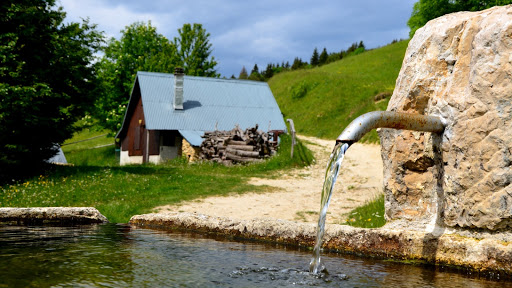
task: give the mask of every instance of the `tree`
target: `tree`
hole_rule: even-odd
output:
[[[420,28],[426,24],[430,20],[446,14],[454,12],[454,6],[450,0],[420,0],[414,4],[412,13],[410,18],[406,24],[411,28],[409,35],[412,38],[416,30]]]
[[[0,182],[10,175],[20,176],[35,172],[44,167],[45,161],[55,155],[57,145],[70,138],[75,130],[73,124],[83,116],[88,107],[92,106],[97,84],[95,71],[94,54],[99,48],[103,40],[103,35],[95,30],[96,26],[85,20],[80,23],[62,24],[66,14],[61,8],[55,8],[55,0],[5,0],[0,5],[0,94],[0,178]]]
[[[152,26],[150,21],[146,24],[141,22],[136,22],[124,28],[120,41],[113,38],[111,38],[104,50],[104,55],[100,62],[99,77],[102,84],[102,92],[96,102],[96,109],[95,114],[102,126],[112,132],[116,131],[120,128],[122,120],[137,71],[164,72],[173,72],[176,65],[180,63],[175,47],[166,37],[156,32],[156,27]]]
[[[358,48],[358,44],[356,43],[354,43],[347,49],[346,54],[349,54],[353,52]]]
[[[264,81],[264,80],[263,76],[259,73],[253,73],[246,79],[256,81]]]
[[[262,75],[260,74],[259,69],[257,65],[258,64],[255,64],[251,72],[251,73],[248,78],[249,80],[258,81],[264,81],[264,79]]]
[[[319,65],[323,65],[326,64],[328,56],[328,54],[326,49],[325,46],[322,52],[319,57]]]
[[[454,1],[455,9],[457,11],[479,11],[490,8],[494,6],[499,6],[503,5],[512,4],[512,0],[456,0],[458,1]]]
[[[179,37],[175,37],[173,43],[156,31],[156,27],[152,26],[150,21],[146,24],[141,22],[136,22],[124,28],[120,41],[112,38],[104,50],[104,55],[101,61],[99,74],[103,90],[96,103],[96,115],[103,127],[113,132],[119,130],[123,118],[137,71],[173,73],[175,67],[183,67],[186,75],[214,77],[219,76],[214,69],[217,63],[211,55],[211,45],[208,39],[210,34],[205,31],[200,24],[184,24],[182,28],[178,29]]]
[[[238,78],[239,79],[248,79],[248,76],[245,66],[243,66]]]
[[[211,54],[212,52],[211,48],[212,44],[209,41],[210,33],[207,33],[201,24],[194,23],[193,25],[189,24],[184,24],[182,28],[178,29],[179,37],[175,37],[173,43],[177,50],[179,61],[179,66],[183,67],[186,75],[213,77],[218,77],[219,75],[215,69],[217,63]]]
[[[294,61],[290,69],[293,70],[301,69],[302,68],[306,66],[308,64],[304,62],[303,62],[301,58],[297,57],[294,60]]]
[[[335,53],[330,53],[327,59],[326,64],[331,63],[337,61],[341,59],[341,54],[339,53],[333,52]]]
[[[259,69],[257,65],[258,64],[255,64],[251,72],[251,74],[259,74]]]
[[[424,26],[428,21],[446,14],[459,11],[480,11],[494,6],[501,5],[511,4],[512,0],[420,0],[414,4],[411,16],[407,23],[410,29],[409,36],[412,38],[416,30]]]
[[[315,46],[314,52],[313,50],[313,54],[311,58],[310,63],[313,66],[318,66],[319,64],[319,56],[317,48]]]
[[[273,71],[272,64],[269,63],[267,66],[263,76],[267,79],[271,79],[269,78],[273,77],[274,73]]]

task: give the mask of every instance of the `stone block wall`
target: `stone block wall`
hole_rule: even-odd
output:
[[[187,161],[193,162],[198,160],[199,158],[200,151],[200,147],[195,147],[193,146],[187,141],[183,138],[181,147],[182,151],[182,157],[184,157],[189,160]]]
[[[446,15],[431,21],[417,32],[409,44],[388,110],[395,111],[439,116],[448,123],[442,135],[399,130],[385,129],[380,130],[384,171],[384,188],[386,195],[386,218],[391,219],[407,219],[419,221],[436,221],[441,225],[495,230],[512,227],[512,52],[512,4],[477,12],[462,12]]]

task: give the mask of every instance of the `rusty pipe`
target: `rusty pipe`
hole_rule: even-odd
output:
[[[343,131],[335,141],[351,144],[358,141],[367,133],[373,129],[380,128],[389,128],[439,133],[444,130],[445,124],[441,118],[434,116],[428,116],[424,115],[389,111],[375,111],[366,113],[353,120]]]

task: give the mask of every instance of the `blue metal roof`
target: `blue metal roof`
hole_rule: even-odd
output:
[[[200,146],[203,141],[202,135],[203,137],[204,133],[203,131],[183,130],[179,130],[179,132],[191,145],[196,146]]]
[[[195,131],[230,130],[238,124],[243,129],[254,127],[257,123],[262,131],[273,130],[286,130],[286,126],[279,108],[267,83],[242,80],[231,80],[201,77],[185,76],[183,85],[184,99],[184,110],[174,110],[173,106],[174,96],[174,74],[143,72],[137,72],[137,78],[140,88],[145,118],[146,128],[150,130],[172,130]]]

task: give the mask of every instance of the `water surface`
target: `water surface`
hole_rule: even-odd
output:
[[[511,282],[497,282],[480,279],[467,275],[418,266],[329,254],[322,255],[322,261],[330,274],[310,274],[308,264],[311,253],[284,246],[247,242],[231,242],[221,239],[207,238],[203,235],[133,228],[127,225],[106,224],[80,227],[24,227],[0,226],[0,287],[307,287],[311,286],[332,287],[512,287]]]

